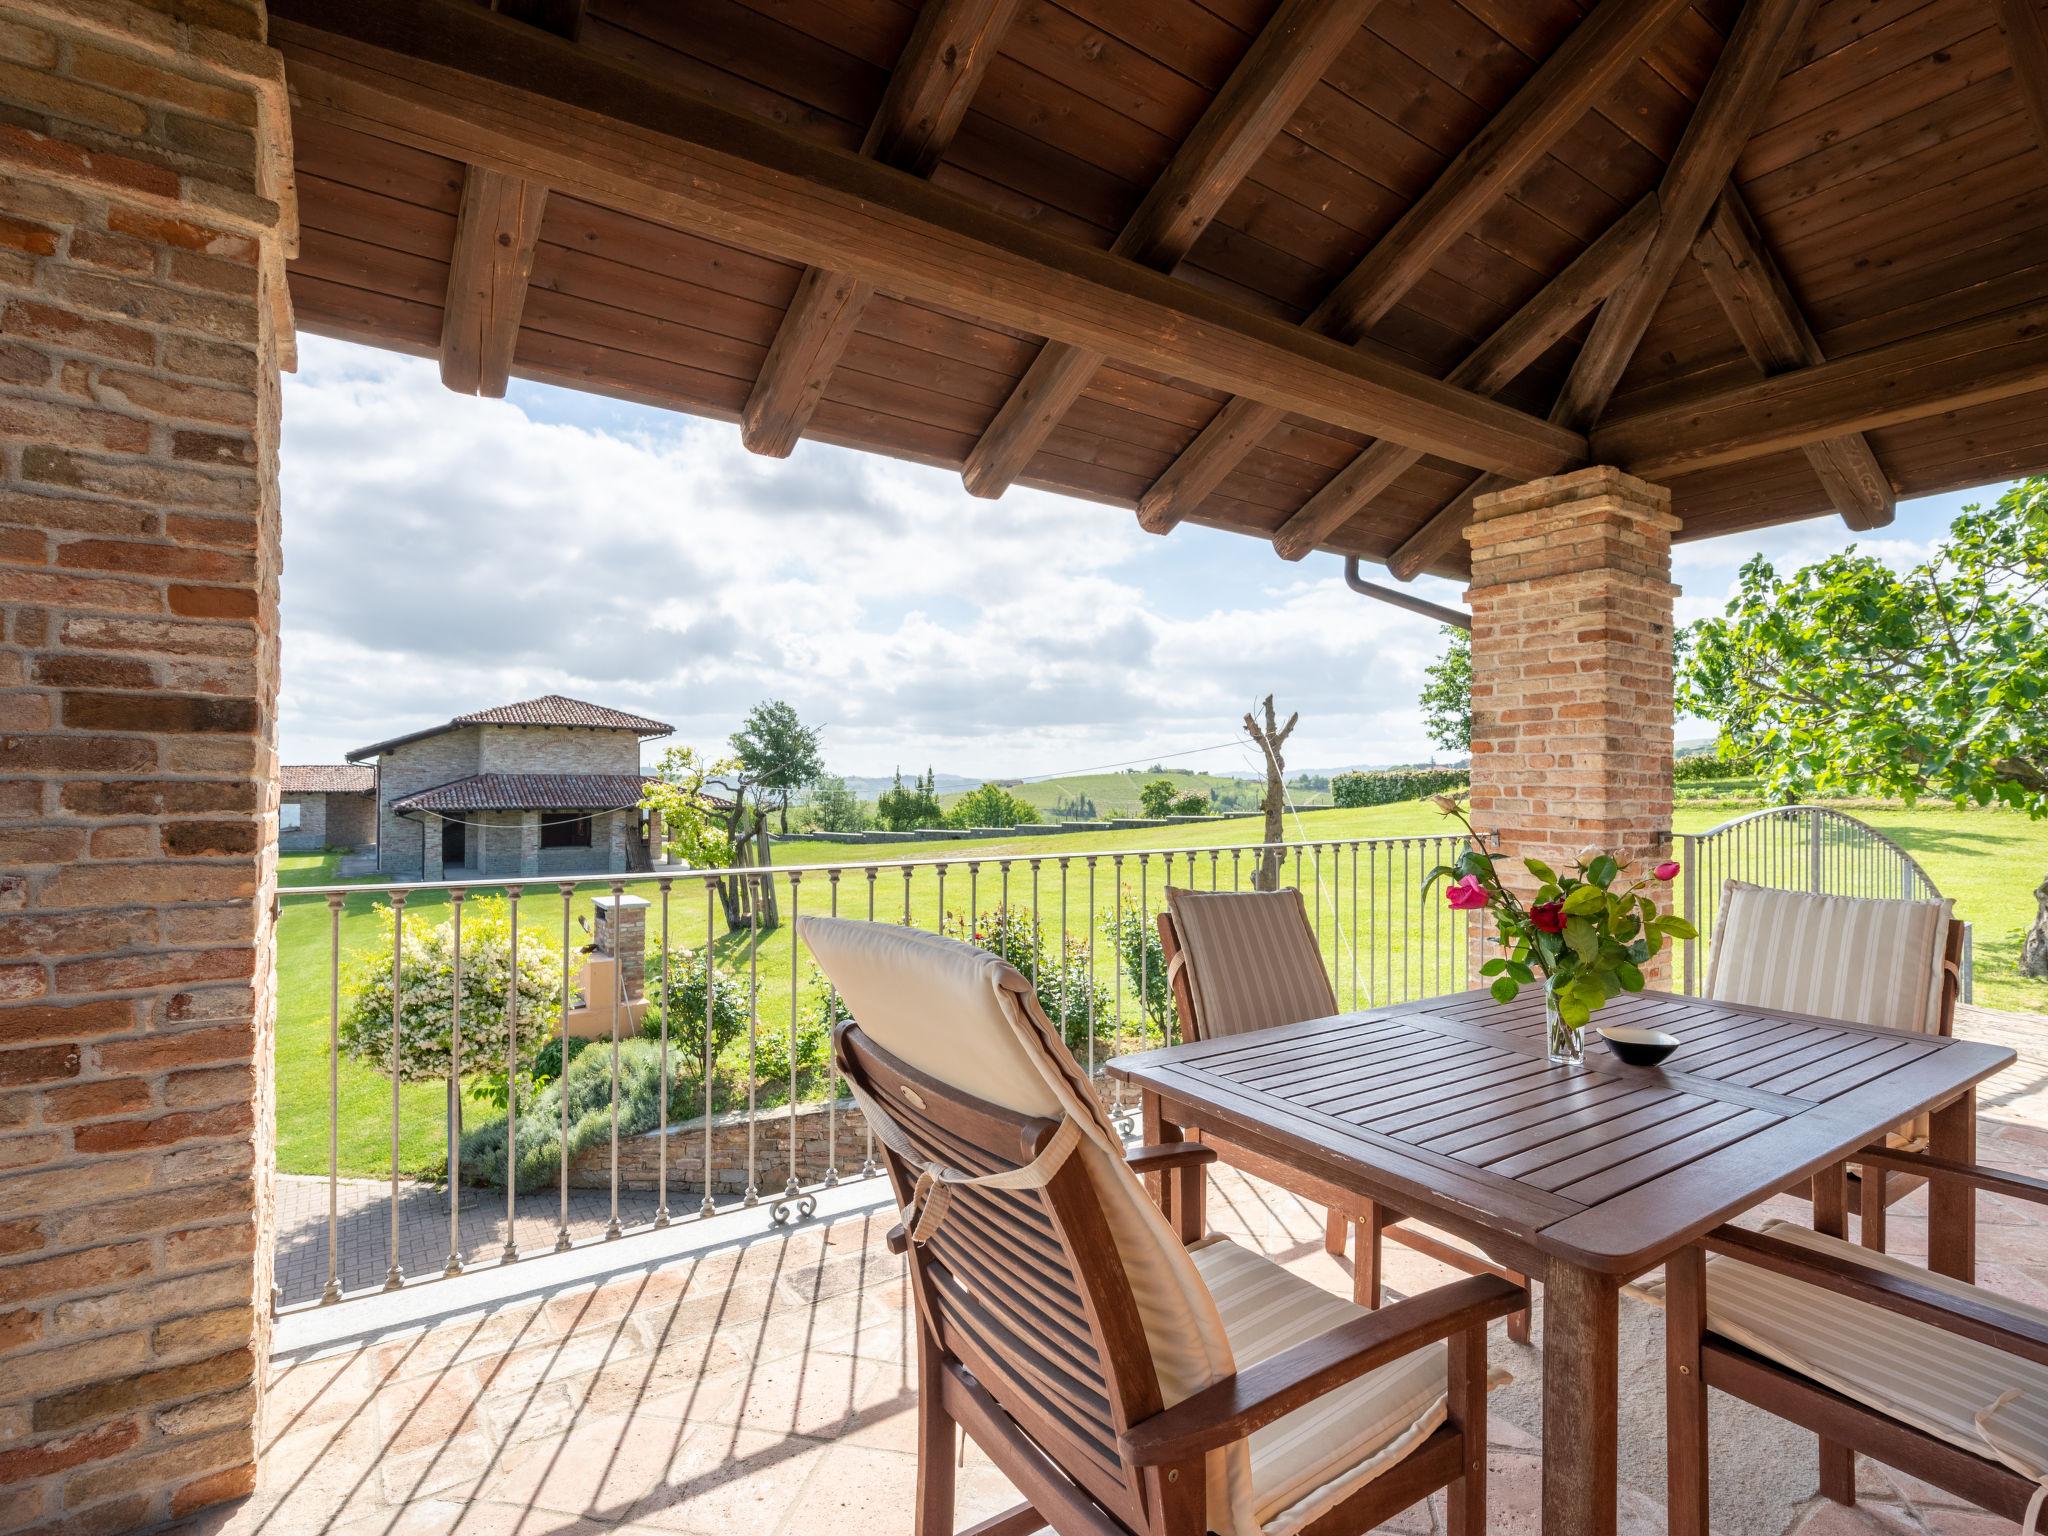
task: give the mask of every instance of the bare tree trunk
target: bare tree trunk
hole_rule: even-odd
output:
[[[2018,966],[2020,973],[2031,978],[2048,980],[2048,876],[2033,892],[2038,906],[2036,918],[2023,939]]]
[[[1262,701],[1263,723],[1249,710],[1243,718],[1244,727],[1262,751],[1266,764],[1266,787],[1264,805],[1263,847],[1254,876],[1255,889],[1270,891],[1278,888],[1282,854],[1277,846],[1283,839],[1284,767],[1283,746],[1298,723],[1298,711],[1289,715],[1284,727],[1277,724],[1273,696],[1269,694]]]

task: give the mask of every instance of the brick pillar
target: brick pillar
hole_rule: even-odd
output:
[[[253,1485],[257,1402],[268,1339],[276,804],[278,368],[290,346],[282,266],[292,227],[283,77],[257,0],[174,6],[125,0],[0,0],[0,661],[0,1529],[128,1531],[241,1494]]]
[[[615,957],[621,969],[624,995],[628,1002],[638,1002],[644,994],[646,947],[646,921],[649,904],[644,898],[624,894],[616,898],[608,894],[594,899],[596,947],[599,953]]]
[[[1561,867],[1588,844],[1647,862],[1665,853],[1671,824],[1673,751],[1671,534],[1677,529],[1667,491],[1608,467],[1594,467],[1480,497],[1466,535],[1472,550],[1472,816],[1478,830],[1494,833],[1511,862],[1531,855]]]

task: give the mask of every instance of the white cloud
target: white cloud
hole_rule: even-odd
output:
[[[1430,752],[1415,703],[1423,667],[1442,647],[1435,625],[1348,593],[1330,558],[1288,567],[1255,542],[1191,528],[1161,542],[1117,509],[1021,490],[994,504],[967,497],[951,473],[807,443],[785,462],[748,455],[732,426],[519,385],[512,400],[483,401],[446,392],[430,363],[307,336],[299,374],[286,383],[283,752],[287,761],[335,761],[348,749],[470,709],[555,690],[645,711],[677,724],[679,739],[717,748],[755,700],[782,696],[826,729],[827,760],[837,772],[883,773],[895,765],[1007,776],[1086,768],[1230,741],[1250,700],[1269,690],[1304,717],[1288,758],[1303,767],[1419,759]],[[1743,559],[1760,547],[1789,564],[1841,547],[1840,525],[1816,524],[1680,547],[1681,621],[1719,608]],[[1904,519],[1864,548],[1912,559],[1944,523]],[[1234,748],[1189,761],[1223,770],[1251,764]]]

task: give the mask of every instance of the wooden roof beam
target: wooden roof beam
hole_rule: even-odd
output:
[[[1791,57],[1816,0],[1749,0],[1736,22],[1655,194],[1659,205],[1659,225],[1634,272],[1602,304],[1586,342],[1568,376],[1550,421],[1584,430],[1601,416],[1679,269],[1690,254],[1762,110]],[[1388,567],[1399,579],[1410,579],[1456,544],[1479,496],[1513,483],[1510,477],[1482,476],[1432,516],[1393,553]]]
[[[1685,0],[1603,0],[1459,154],[1362,261],[1305,320],[1303,326],[1356,344],[1432,266],[1438,257],[1546,154],[1638,59],[1663,25],[1685,5]],[[1256,399],[1236,398],[1228,403],[1139,501],[1139,523],[1152,532],[1166,533],[1214,490],[1285,414]]]
[[[443,384],[460,393],[502,398],[506,392],[547,193],[540,183],[472,164],[466,169],[444,307],[439,358]]]
[[[2048,388],[2048,304],[2036,302],[1753,383],[1727,387],[1605,421],[1592,439],[1597,462],[1616,464],[1646,478],[1663,479],[1723,464],[1737,463]]]
[[[863,143],[862,153],[916,176],[929,176],[944,157],[1014,14],[1019,0],[925,0]],[[816,409],[874,289],[850,273],[814,266],[805,269],[740,416],[744,446],[759,454],[783,458],[793,451]]]
[[[1446,377],[1446,381],[1490,396],[1503,388],[1566,335],[1621,283],[1648,243],[1657,225],[1657,199],[1650,195],[1634,206]],[[1283,524],[1274,537],[1275,550],[1286,560],[1302,559],[1376,496],[1382,493],[1423,456],[1403,446],[1382,441],[1370,445]]]
[[[1731,184],[1719,199],[1693,254],[1750,357],[1767,376],[1819,364],[1827,360],[1739,193]],[[1896,493],[1865,437],[1859,433],[1808,445],[1802,450],[1833,504],[1850,528],[1862,531],[1886,525],[1895,517]]]
[[[1994,9],[2005,37],[2014,77],[2035,130],[2037,147],[2048,154],[2048,17],[2044,17],[2042,0],[1993,0]]]
[[[1345,347],[1105,251],[1086,248],[875,162],[806,139],[467,5],[396,0],[274,0],[273,29],[299,109],[474,164],[482,164],[672,228],[790,260],[847,271],[879,288],[1003,326],[1054,337],[1176,377],[1479,467],[1536,477],[1584,462],[1585,437],[1428,377],[1373,352]]]
[[[1378,0],[1283,0],[1113,244],[1116,254],[1171,272],[1293,116],[1304,98],[1362,25]],[[1049,340],[1001,407],[962,467],[967,491],[979,497],[999,497],[1015,482],[1106,359],[1101,353]]]

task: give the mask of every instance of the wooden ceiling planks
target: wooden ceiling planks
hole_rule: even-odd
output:
[[[2031,0],[1820,0],[1742,149],[1735,175],[1819,349],[1836,359],[2048,299],[2048,158],[1997,12]],[[1571,0],[1382,0],[1202,231],[1178,279],[1266,313],[1297,321],[1352,269],[1595,6]],[[1108,247],[1276,9],[1273,0],[1025,0],[932,182],[1068,241]],[[799,276],[795,265],[565,196],[550,194],[513,372],[730,419],[744,403]],[[1672,18],[1597,103],[1435,257],[1369,332],[1386,353],[1439,376],[1507,321],[1661,176],[1740,5],[1704,0]],[[860,146],[918,14],[908,0],[703,0],[684,15],[657,0],[589,0],[578,45],[840,150]],[[295,303],[307,328],[430,354],[436,347],[464,166],[306,111],[296,126],[307,249],[291,271]],[[848,345],[807,435],[958,466],[1038,352],[1041,338],[936,304],[878,296]],[[1020,471],[1019,482],[1129,504],[1217,415],[1220,393],[1110,358]],[[1868,443],[1904,496],[2048,463],[2040,391],[1871,429]],[[1654,311],[1608,409],[1619,422],[1755,379],[1755,368],[1704,280],[1684,269]],[[1270,536],[1370,442],[1358,432],[1287,416],[1246,455],[1189,520]],[[1671,475],[1685,537],[1826,513],[1829,502],[1798,451]],[[1457,488],[1458,468],[1424,457],[1326,537],[1322,546],[1384,558]],[[1504,402],[1541,413],[1583,341],[1583,325],[1499,391]]]

